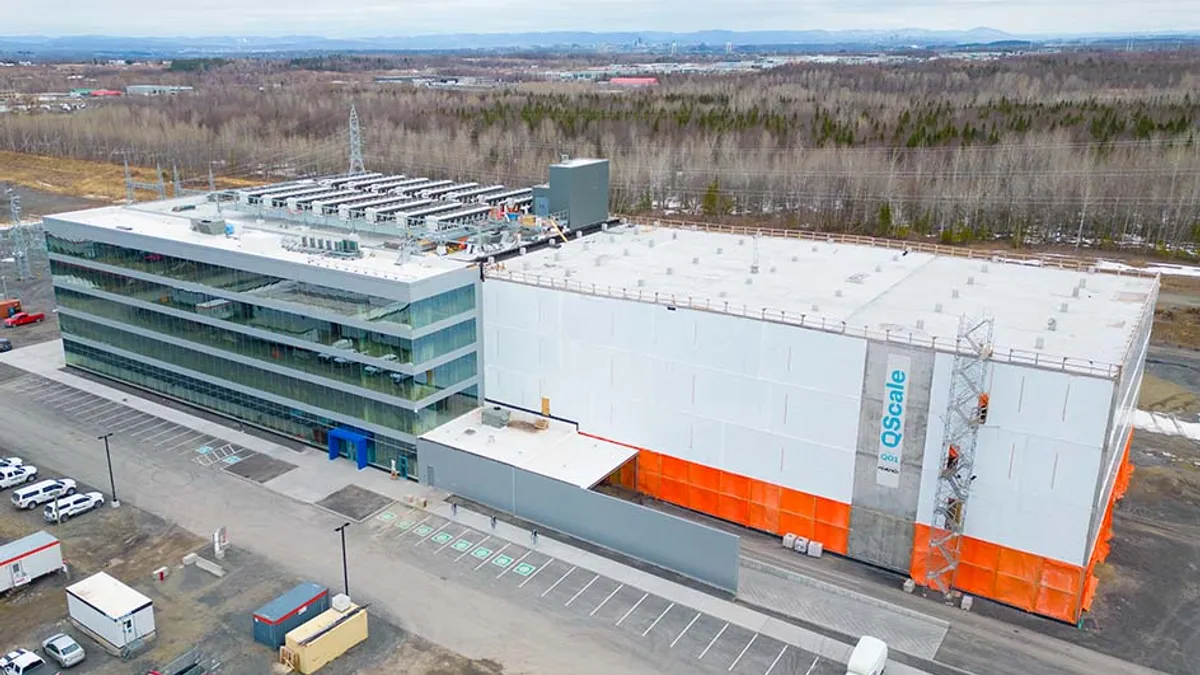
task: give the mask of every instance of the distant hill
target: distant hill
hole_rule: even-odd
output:
[[[1045,43],[1050,36],[1015,36],[994,29],[982,27],[961,31],[940,31],[911,28],[891,31],[874,30],[739,31],[712,30],[682,33],[652,31],[638,32],[580,32],[478,33],[357,38],[329,38],[317,36],[247,37],[216,36],[202,37],[32,36],[0,36],[0,55],[22,55],[36,58],[91,57],[176,57],[278,55],[307,53],[354,52],[506,50],[533,49],[594,50],[600,47],[663,46],[674,44],[681,49],[694,49],[701,46],[722,47],[730,42],[736,47],[790,46],[804,48],[884,49],[998,45],[1020,46]],[[1111,36],[1055,36],[1053,40],[1086,43],[1102,41],[1193,40],[1195,35],[1141,36]]]

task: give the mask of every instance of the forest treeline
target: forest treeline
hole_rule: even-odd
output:
[[[0,149],[86,158],[178,167],[189,176],[207,175],[210,165],[220,174],[277,176],[342,170],[347,160],[347,108],[354,101],[361,119],[369,169],[521,185],[545,181],[547,165],[563,155],[608,157],[612,161],[613,211],[688,213],[884,235],[935,234],[950,242],[1006,237],[1022,242],[1072,239],[1080,230],[1092,240],[1190,246],[1200,242],[1200,53],[1182,51],[1133,54],[1060,54],[981,62],[944,60],[902,65],[798,65],[745,75],[664,77],[658,88],[615,93],[593,85],[522,84],[472,91],[372,84],[369,76],[335,80],[238,61],[171,76],[172,82],[196,85],[196,95],[111,102],[74,115],[0,116]]]

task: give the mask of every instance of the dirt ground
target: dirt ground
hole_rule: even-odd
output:
[[[70,672],[85,675],[137,675],[162,666],[195,648],[210,671],[232,675],[270,675],[275,657],[273,650],[252,641],[251,612],[300,582],[269,562],[232,548],[221,563],[228,574],[221,579],[181,562],[184,555],[194,551],[212,559],[210,543],[125,503],[118,510],[106,506],[57,526],[42,523],[39,510],[22,513],[9,508],[0,509],[0,541],[8,541],[45,528],[61,540],[70,573],[45,577],[6,597],[0,605],[0,649],[34,648],[47,636],[64,631],[73,635],[89,654],[85,662]],[[154,601],[158,636],[147,648],[128,661],[108,656],[67,622],[64,588],[73,582],[102,570],[142,591]],[[321,670],[323,675],[502,675],[502,668],[488,661],[472,661],[406,633],[378,617],[371,616],[369,639]],[[167,565],[171,571],[164,582],[156,581],[153,571]]]
[[[13,229],[0,226],[0,275],[3,279],[0,295],[7,289],[7,298],[19,298],[25,310],[32,313],[41,312],[46,314],[46,320],[40,324],[33,324],[11,329],[0,328],[0,336],[9,338],[15,348],[59,338],[58,318],[54,311],[56,306],[49,270],[47,255],[44,245],[28,246],[28,254],[31,275],[22,278],[14,262],[5,262],[13,257],[14,249]]]

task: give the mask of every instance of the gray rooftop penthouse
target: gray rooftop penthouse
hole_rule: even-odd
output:
[[[409,238],[322,228],[244,210],[214,194],[62,214],[44,219],[67,364],[280,433],[369,465],[417,476],[415,437],[478,406],[481,399],[479,335],[480,272],[471,261],[424,251]]]

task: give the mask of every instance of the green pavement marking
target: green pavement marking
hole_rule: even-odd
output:
[[[390,522],[396,518],[396,514],[390,511],[386,511],[378,515],[378,519],[384,522]]]
[[[450,547],[459,552],[464,552],[470,548],[474,544],[464,539],[459,539]]]
[[[447,533],[443,532],[432,537],[432,541],[438,544],[444,544],[452,540],[453,536]]]
[[[520,563],[513,569],[514,573],[524,577],[527,577],[537,569],[536,566],[526,563]]]
[[[433,527],[426,525],[421,525],[414,529],[414,533],[419,537],[424,537],[428,535],[434,531]]]
[[[398,529],[406,530],[413,526],[413,522],[409,520],[399,520],[395,523],[395,527],[400,528]]]
[[[483,547],[479,547],[474,550],[471,555],[477,559],[484,560],[488,558],[491,554],[493,550]]]
[[[498,555],[490,562],[499,567],[505,568],[509,566],[513,561],[511,557],[504,555]]]

